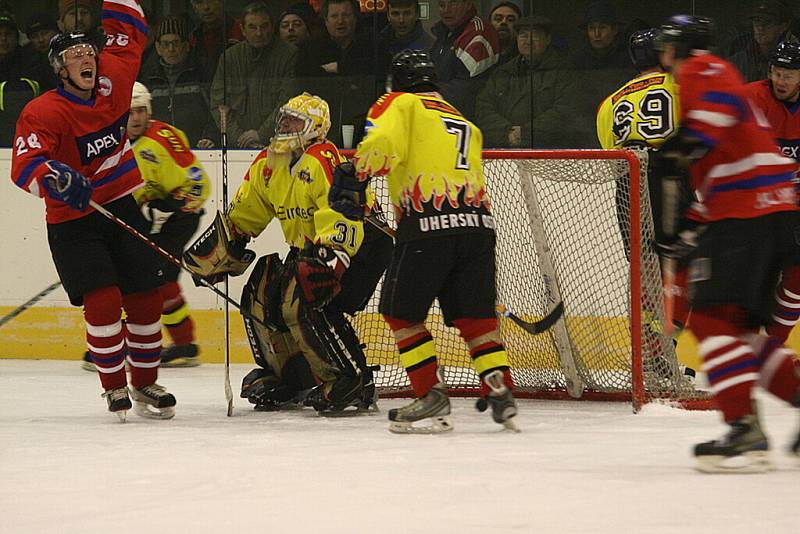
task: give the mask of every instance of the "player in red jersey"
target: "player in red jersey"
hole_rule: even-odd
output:
[[[795,239],[800,226],[797,198],[792,181],[797,164],[782,154],[747,102],[742,77],[732,65],[708,51],[713,41],[713,22],[705,17],[677,15],[663,24],[659,44],[661,64],[673,71],[680,88],[680,131],[658,152],[663,176],[678,176],[688,170],[689,184],[700,200],[691,205],[671,242],[660,244],[664,254],[680,259],[691,253],[689,268],[693,311],[689,326],[697,338],[710,388],[730,430],[722,439],[698,444],[694,449],[698,469],[705,472],[731,471],[758,472],[769,469],[767,439],[762,430],[750,395],[756,383],[786,401],[800,407],[800,378],[793,367],[793,353],[776,338],[758,334],[759,328],[769,322],[773,290],[782,267],[800,263],[800,250]],[[794,454],[800,454],[800,437],[793,447]]]
[[[99,55],[94,43],[83,32],[60,33],[51,40],[48,58],[60,80],[59,87],[29,102],[18,119],[13,150],[11,180],[19,187],[45,199],[48,240],[58,275],[73,305],[84,307],[88,347],[98,372],[109,410],[123,419],[132,405],[127,386],[125,359],[130,365],[131,396],[140,415],[167,419],[174,415],[175,398],[156,383],[161,347],[161,309],[159,259],[150,248],[88,206],[91,199],[146,234],[147,225],[131,193],[143,184],[126,131],[131,92],[146,40],[147,26],[138,0],[104,0],[101,16],[107,44]],[[123,306],[128,317],[124,326],[120,320]]]
[[[776,48],[770,62],[770,71],[768,79],[750,83],[746,87],[748,97],[757,110],[761,112],[770,126],[783,154],[800,162],[800,45],[781,41]],[[772,315],[772,322],[767,327],[767,332],[785,341],[800,317],[800,267],[790,267],[783,271],[780,284],[775,295],[776,305]]]

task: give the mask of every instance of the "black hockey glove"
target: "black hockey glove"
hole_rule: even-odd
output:
[[[81,211],[85,211],[89,204],[92,194],[93,188],[91,182],[85,177],[69,166],[58,161],[51,160],[46,163],[51,171],[43,177],[42,182],[47,193],[50,198],[64,202],[72,208]]]
[[[366,192],[368,181],[361,181],[356,177],[354,165],[350,162],[344,162],[336,167],[334,171],[332,183],[328,198],[331,208],[340,213],[350,220],[357,221],[363,220],[367,201]]]
[[[687,176],[690,165],[695,161],[705,156],[709,149],[690,133],[684,130],[679,130],[675,135],[671,137],[656,151],[650,153],[650,172],[659,178],[667,176]]]
[[[186,202],[185,200],[177,200],[171,197],[164,199],[156,199],[143,203],[140,208],[143,215],[146,220],[151,223],[149,234],[156,234],[160,233],[163,227],[176,213],[180,213]]]
[[[664,242],[656,243],[656,247],[661,257],[682,261],[688,258],[698,246],[699,237],[704,233],[706,226],[702,225],[695,221],[685,219],[682,225],[682,229],[676,235],[668,237],[664,237]]]
[[[334,249],[328,246],[319,244],[308,244],[301,252],[298,257],[296,266],[297,270],[296,277],[303,302],[313,308],[318,309],[323,307],[336,297],[341,290],[341,278],[351,262],[347,252]]]

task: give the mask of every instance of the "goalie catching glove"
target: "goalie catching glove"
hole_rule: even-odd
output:
[[[367,180],[361,181],[356,177],[355,168],[352,162],[345,162],[340,164],[334,169],[333,178],[328,198],[330,207],[350,220],[357,221],[363,220],[367,201],[366,191],[368,184]]]
[[[299,254],[296,265],[296,280],[299,287],[303,302],[315,309],[322,308],[337,296],[341,289],[341,278],[350,264],[350,258],[346,252],[332,248],[326,245],[309,243]]]
[[[146,220],[151,223],[149,234],[158,234],[169,219],[182,210],[186,203],[185,199],[179,200],[170,197],[163,199],[156,199],[143,203],[140,207],[141,212]]]
[[[237,276],[245,272],[256,257],[255,252],[245,248],[247,239],[237,239],[230,229],[230,223],[225,215],[218,212],[213,223],[191,246],[183,255],[184,265],[197,277],[205,280],[210,283],[215,284],[223,280],[226,275]]]

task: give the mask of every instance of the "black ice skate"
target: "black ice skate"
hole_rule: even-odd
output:
[[[492,410],[492,417],[495,422],[514,432],[521,432],[512,419],[517,415],[517,408],[515,400],[511,391],[505,384],[503,378],[503,373],[500,369],[487,374],[482,380],[488,385],[491,391],[488,397],[481,397],[476,403],[476,409],[481,412],[486,411],[490,406]]]
[[[193,367],[200,365],[200,361],[198,356],[199,350],[197,344],[184,344],[182,345],[172,345],[163,349],[160,356],[161,360],[160,366],[166,368]]]
[[[706,473],[759,473],[768,471],[771,467],[768,456],[768,441],[760,427],[757,415],[753,414],[745,416],[730,423],[731,429],[726,435],[717,440],[701,443],[695,446],[694,454],[697,461],[696,470]]]
[[[256,411],[276,411],[298,408],[298,403],[302,403],[309,390],[301,391],[289,384],[283,382],[270,371],[261,367],[250,371],[243,379],[241,388],[240,397],[245,398],[251,403]]]
[[[341,375],[332,383],[323,383],[311,389],[304,401],[304,405],[313,407],[321,416],[343,416],[377,412],[377,394],[374,383],[371,370],[366,370],[359,376]]]
[[[125,423],[127,411],[132,408],[132,405],[127,387],[122,387],[105,391],[102,395],[107,401],[109,411],[117,415],[121,422]]]
[[[450,416],[451,410],[450,401],[445,386],[437,383],[425,396],[416,399],[411,403],[403,407],[389,410],[388,415],[390,422],[389,430],[394,433],[411,434],[429,434],[453,431],[453,427]],[[430,420],[430,425],[414,426],[415,422]]]
[[[171,419],[175,414],[176,398],[171,394],[166,392],[165,388],[155,383],[150,385],[138,388],[131,388],[131,393],[134,403],[134,410],[137,415],[148,418],[159,419]]]
[[[84,370],[91,372],[97,372],[97,369],[91,357],[90,353],[87,350],[84,354],[81,366]]]

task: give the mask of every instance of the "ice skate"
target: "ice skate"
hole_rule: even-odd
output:
[[[411,403],[403,407],[389,410],[388,416],[390,421],[389,432],[403,434],[429,434],[449,432],[453,430],[450,414],[451,410],[450,402],[445,388],[442,384],[438,384],[422,397],[416,399]],[[428,419],[430,424],[414,427],[414,423]]]
[[[241,388],[240,397],[245,398],[253,405],[255,411],[277,411],[297,408],[308,394],[308,390],[301,391],[289,384],[283,382],[270,371],[262,368],[258,368],[250,371],[243,379]]]
[[[175,414],[175,410],[176,400],[174,396],[166,391],[164,387],[154,383],[150,385],[137,388],[131,388],[131,393],[134,403],[134,410],[137,415],[148,418],[157,419],[171,419]]]
[[[694,449],[694,454],[697,461],[695,468],[699,471],[706,473],[760,473],[768,471],[771,467],[768,456],[768,440],[761,429],[757,416],[752,413],[730,423],[731,429],[726,435],[717,440],[697,444]]]
[[[83,359],[81,365],[82,369],[91,372],[97,372],[97,369],[91,357],[90,352],[86,351],[83,356]]]
[[[166,368],[194,367],[200,365],[200,360],[198,355],[199,351],[197,344],[172,345],[162,350],[161,355],[161,361],[160,366]]]
[[[486,375],[483,380],[488,385],[491,390],[490,396],[480,398],[476,403],[476,409],[481,412],[486,411],[490,406],[492,410],[492,417],[495,422],[502,425],[507,429],[514,432],[521,432],[515,423],[512,418],[517,415],[517,408],[515,400],[511,391],[505,384],[503,380],[503,371],[497,370]]]
[[[323,383],[313,388],[308,394],[304,402],[305,406],[312,406],[321,416],[343,416],[367,414],[377,412],[377,394],[371,372],[365,372],[360,376],[341,375],[332,383]]]
[[[105,391],[102,395],[107,401],[109,411],[117,415],[121,422],[125,423],[127,412],[132,406],[127,387],[122,387]]]

